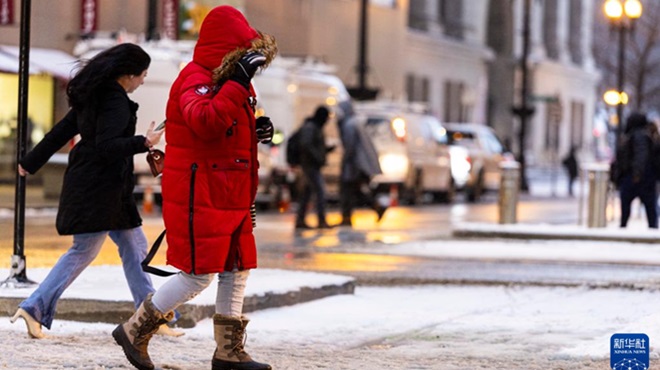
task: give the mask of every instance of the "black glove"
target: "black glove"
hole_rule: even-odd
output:
[[[252,51],[247,53],[242,57],[239,60],[236,64],[234,72],[230,79],[235,81],[241,84],[247,89],[249,89],[250,82],[259,67],[265,64],[267,58],[262,54],[256,51]]]
[[[268,144],[272,141],[274,130],[273,124],[269,117],[261,116],[256,119],[256,134],[257,138],[260,143]]]

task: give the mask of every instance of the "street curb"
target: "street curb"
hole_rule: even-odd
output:
[[[58,301],[56,319],[63,320],[86,322],[100,322],[118,324],[125,322],[134,312],[133,302],[123,301],[108,301],[83,299],[63,298]],[[303,287],[297,290],[284,293],[268,293],[261,295],[245,296],[244,311],[246,313],[264,309],[288,306],[311,301],[331,296],[345,294],[353,294],[355,287],[354,281],[350,281],[343,284],[327,285],[315,288]],[[181,315],[174,326],[185,328],[192,328],[201,320],[212,317],[215,312],[215,305],[201,305],[185,304],[177,309]],[[0,316],[12,316],[15,312],[18,305],[25,298],[0,297]]]
[[[561,231],[562,226],[555,226],[553,231],[549,226],[548,231],[538,230],[522,230],[527,225],[492,225],[492,227],[486,227],[482,224],[474,227],[467,225],[452,228],[452,236],[458,238],[496,238],[511,239],[534,240],[575,240],[604,241],[638,243],[660,243],[660,234],[652,234],[630,230],[594,229],[571,230]],[[604,233],[600,230],[606,230],[609,233]]]

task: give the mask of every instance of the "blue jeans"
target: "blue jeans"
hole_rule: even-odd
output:
[[[50,329],[56,309],[57,302],[64,291],[97,256],[108,234],[118,248],[124,271],[136,308],[141,304],[148,294],[155,291],[150,278],[141,268],[141,261],[145,258],[147,251],[147,241],[141,227],[131,229],[107,231],[73,235],[73,246],[60,258],[42,283],[27,299],[20,303],[19,307],[26,311],[46,328]]]

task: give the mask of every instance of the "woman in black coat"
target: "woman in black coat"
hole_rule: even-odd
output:
[[[150,62],[150,56],[135,44],[121,44],[102,52],[87,62],[66,87],[71,109],[61,121],[57,123],[38,145],[19,162],[18,171],[21,176],[36,173],[56,151],[79,134],[81,138],[69,154],[69,163],[65,173],[56,222],[57,231],[62,235],[73,235],[73,245],[59,260],[39,287],[25,300],[21,302],[12,322],[21,317],[26,321],[29,337],[42,339],[41,325],[50,329],[58,299],[64,291],[96,257],[108,235],[118,247],[125,273],[136,307],[154,290],[150,278],[140,268],[147,251],[147,241],[141,227],[142,223],[133,195],[133,155],[149,151],[149,147],[159,142],[164,131],[154,131],[153,121],[145,136],[135,135],[138,105],[127,96],[144,82]]]

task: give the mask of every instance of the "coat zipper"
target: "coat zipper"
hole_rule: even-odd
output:
[[[245,108],[249,124],[250,124],[250,132],[255,132],[255,130],[251,122],[255,119],[254,115],[256,103],[256,98],[255,98],[248,101],[248,105]],[[243,262],[241,256],[240,248],[236,248],[237,262],[237,267],[239,270],[243,270]],[[256,155],[252,154],[257,152],[255,150],[253,151],[251,147],[251,161],[255,166],[257,162]],[[254,180],[252,173],[250,175],[250,189],[252,189]],[[244,220],[244,222],[252,222],[250,214],[248,216],[248,220]],[[245,160],[237,159],[236,160],[237,163],[244,163]],[[257,146],[257,144],[254,140],[251,145]],[[245,163],[246,167],[248,166],[248,163]]]
[[[197,163],[193,163],[191,167],[192,174],[190,184],[189,207],[189,234],[190,238],[191,258],[191,272],[194,276],[195,272],[195,250],[194,227],[194,198],[195,182],[196,172],[198,167]]]

